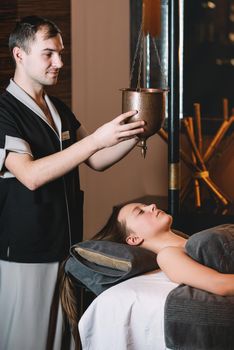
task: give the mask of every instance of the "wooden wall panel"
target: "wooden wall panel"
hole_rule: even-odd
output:
[[[55,22],[61,30],[62,33],[65,50],[63,57],[64,65],[60,73],[58,84],[54,86],[46,89],[50,93],[62,99],[66,103],[71,107],[71,13],[70,15],[71,8],[69,0],[36,0],[32,1],[26,0],[1,0],[0,11],[0,88],[1,92],[5,88],[9,81],[9,78],[13,76],[14,71],[14,67],[11,61],[8,49],[8,36],[14,26],[15,21],[25,16],[33,15],[37,15],[45,17]]]
[[[16,16],[17,0],[2,0],[0,6],[0,89],[1,91],[8,85],[9,81],[9,77],[12,77],[14,67],[12,62],[10,56],[8,48],[8,40],[9,34],[12,29],[14,25]]]

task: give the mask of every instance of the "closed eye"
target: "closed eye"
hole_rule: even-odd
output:
[[[142,215],[145,211],[142,209],[140,208],[147,206],[145,205],[140,205],[142,206],[138,206],[134,207],[133,212],[135,216],[140,215]]]
[[[138,213],[138,215],[142,215],[144,212],[141,208]]]

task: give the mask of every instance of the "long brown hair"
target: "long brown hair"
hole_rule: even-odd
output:
[[[119,243],[126,243],[126,239],[129,234],[126,224],[124,222],[120,222],[118,221],[118,217],[120,210],[126,205],[124,204],[122,205],[116,206],[114,207],[110,216],[108,220],[102,229],[92,237],[92,240],[102,240],[113,241]]]
[[[79,344],[80,340],[78,330],[78,324],[80,315],[78,302],[77,291],[74,281],[65,271],[66,260],[61,265],[59,277],[60,279],[60,297],[64,318],[67,318],[71,328],[72,334],[74,338],[76,346],[76,350],[80,349],[79,348]],[[125,224],[118,221],[118,216],[120,211],[125,204],[119,206],[115,206],[108,220],[102,229],[91,238],[93,240],[103,240],[114,241],[120,243],[126,243],[126,237],[128,236],[128,232]]]
[[[60,297],[61,305],[63,313],[64,324],[68,321],[74,339],[75,345],[75,350],[79,350],[80,349],[79,345],[80,341],[78,330],[79,314],[77,292],[75,284],[71,277],[65,272],[65,268],[66,260],[60,265],[59,275]]]

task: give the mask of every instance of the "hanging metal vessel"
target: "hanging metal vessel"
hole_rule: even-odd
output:
[[[126,112],[130,110],[136,110],[139,112],[137,114],[129,119],[129,121],[139,120],[140,119],[145,121],[146,123],[144,127],[145,131],[141,134],[140,139],[140,145],[139,145],[142,149],[142,155],[145,157],[147,147],[146,146],[146,140],[149,136],[153,135],[158,132],[164,123],[165,115],[166,96],[167,90],[148,88],[150,89],[144,88],[133,89],[131,88],[125,88],[121,89],[122,93],[122,113]]]
[[[140,135],[140,141],[138,145],[141,149],[141,154],[145,157],[147,149],[146,142],[147,138],[156,133],[161,129],[165,118],[167,85],[167,78],[164,72],[164,68],[161,63],[160,53],[157,47],[156,39],[158,40],[161,50],[165,49],[163,45],[163,39],[161,35],[161,24],[162,0],[153,0],[155,1],[142,0],[142,23],[136,44],[136,48],[131,66],[129,88],[121,89],[122,93],[122,113],[126,112],[130,110],[137,110],[138,112],[135,116],[129,119],[129,121],[139,120],[140,119],[145,121],[144,127],[145,131]]]

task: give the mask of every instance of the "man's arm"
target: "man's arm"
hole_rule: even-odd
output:
[[[95,170],[99,171],[103,171],[110,167],[126,156],[135,146],[139,140],[137,137],[133,137],[135,138],[128,139],[122,142],[107,148],[104,148],[89,157],[85,162],[89,167]],[[81,126],[77,131],[77,139],[80,140],[88,136],[88,134],[86,130]]]
[[[205,266],[197,262],[188,256],[182,248],[172,247],[168,247],[163,249],[158,253],[157,258],[158,265],[172,281],[180,284],[184,284],[216,294],[223,296],[234,295],[234,274],[223,274],[211,268]]]
[[[133,138],[139,133],[143,132],[143,122],[139,121],[125,124],[124,121],[136,113],[134,111],[130,111],[119,116],[99,128],[93,133],[77,142],[66,149],[51,155],[35,160],[30,155],[11,152],[10,151],[5,161],[5,167],[21,182],[27,187],[33,191],[44,184],[62,176],[77,166],[85,161],[95,153],[106,147],[111,147],[125,140]]]

